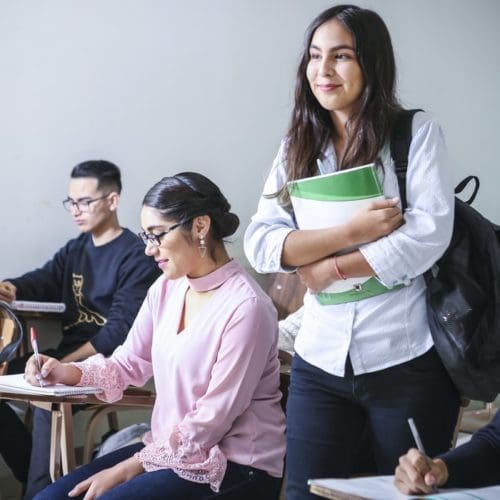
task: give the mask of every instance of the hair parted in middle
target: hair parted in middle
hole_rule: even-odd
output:
[[[316,162],[335,132],[329,112],[322,107],[313,94],[306,74],[310,56],[310,47],[313,36],[318,27],[333,19],[337,19],[352,35],[357,59],[363,75],[364,87],[357,106],[346,124],[347,142],[343,155],[339,162],[339,169],[347,169],[375,161],[389,135],[397,111],[401,109],[395,93],[396,79],[396,68],[391,38],[385,23],[378,14],[373,11],[352,5],[338,5],[324,11],[313,20],[306,32],[302,56],[297,71],[294,102],[291,120],[286,138],[285,149],[287,181],[299,179],[316,174]],[[284,205],[289,203],[288,192],[285,185],[277,194]]]

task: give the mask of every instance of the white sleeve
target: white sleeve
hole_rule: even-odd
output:
[[[387,236],[361,246],[360,250],[382,283],[389,287],[403,283],[408,284],[410,280],[424,273],[441,257],[451,240],[454,212],[454,194],[451,174],[448,169],[446,145],[441,127],[426,114],[420,112],[414,117],[413,138],[410,146],[407,173],[407,207],[404,214],[405,224]]]
[[[297,229],[291,209],[288,210],[280,205],[277,197],[268,197],[282,188],[286,181],[286,176],[284,168],[284,143],[282,142],[280,149],[274,161],[273,166],[265,184],[263,192],[259,202],[256,214],[253,216],[244,236],[244,247],[247,258],[254,269],[260,273],[283,272],[293,271],[293,268],[284,268],[281,264],[281,259],[284,242],[290,232]]]

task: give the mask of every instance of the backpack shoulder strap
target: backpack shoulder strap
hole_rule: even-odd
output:
[[[399,184],[401,204],[403,210],[407,207],[406,188],[406,179],[408,163],[408,158],[409,150],[412,138],[412,127],[413,117],[415,113],[423,110],[419,109],[413,109],[411,110],[402,110],[397,113],[391,133],[390,142],[390,150]]]

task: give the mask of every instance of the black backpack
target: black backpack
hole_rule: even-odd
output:
[[[425,275],[427,286],[427,309],[430,328],[437,352],[461,395],[474,400],[493,401],[500,391],[500,227],[492,223],[470,206],[479,190],[479,179],[475,176],[468,176],[455,187],[455,194],[460,194],[469,183],[475,183],[473,193],[466,202],[455,196],[455,218],[451,243],[444,254]],[[391,137],[391,155],[395,165],[400,191],[400,196],[403,209],[407,207],[406,190],[406,175],[411,137],[413,115],[420,110],[405,110],[398,113]]]

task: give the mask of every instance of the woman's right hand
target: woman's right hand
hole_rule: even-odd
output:
[[[404,221],[402,212],[398,206],[399,198],[390,198],[392,199],[378,200],[374,201],[358,212],[347,222],[347,226],[351,234],[352,243],[356,245],[373,241],[389,234],[402,225]]]
[[[33,385],[53,385],[59,383],[63,383],[67,385],[76,385],[79,381],[81,377],[81,373],[79,369],[72,365],[63,363],[54,358],[41,354],[39,355],[40,363],[40,371],[38,368],[35,355],[31,356],[27,362],[25,369],[25,377],[26,381]]]

